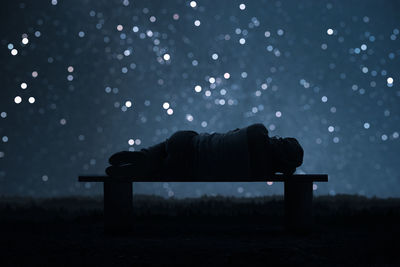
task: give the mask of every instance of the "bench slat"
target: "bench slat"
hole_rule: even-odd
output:
[[[275,182],[295,181],[304,182],[310,181],[321,182],[328,182],[328,174],[296,174],[288,176],[281,174],[276,174],[269,177],[255,177],[233,178],[212,177],[210,178],[194,178],[186,179],[188,178],[170,177],[147,177],[149,178],[141,177],[117,178],[113,177],[97,175],[79,176],[78,181],[81,182],[141,182],[264,182],[268,181]]]

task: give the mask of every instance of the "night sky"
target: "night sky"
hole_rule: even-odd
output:
[[[296,137],[305,150],[304,162],[297,173],[328,173],[330,182],[314,184],[315,194],[354,194],[383,197],[400,196],[400,105],[400,32],[400,1],[202,1],[64,0],[19,1],[1,1],[0,69],[0,195],[58,196],[69,195],[94,195],[102,192],[101,184],[77,183],[79,174],[104,174],[109,155],[121,150],[138,150],[162,141],[178,130],[194,130],[198,132],[223,132],[261,122],[268,128],[270,136]],[[222,194],[248,197],[283,193],[282,183],[134,183],[134,193],[157,194],[166,197],[180,197]]]

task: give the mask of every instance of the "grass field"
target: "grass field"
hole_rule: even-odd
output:
[[[126,235],[107,235],[103,233],[102,197],[72,197],[68,198],[38,199],[15,197],[0,197],[0,266],[53,266],[90,265],[149,266],[171,265],[190,266],[212,266],[227,265],[244,266],[287,265],[298,264],[315,265],[400,266],[399,247],[400,199],[381,199],[347,195],[315,197],[314,202],[314,232],[301,235],[286,232],[283,227],[283,197],[238,198],[228,197],[207,197],[188,199],[166,199],[154,196],[134,196],[134,230]]]

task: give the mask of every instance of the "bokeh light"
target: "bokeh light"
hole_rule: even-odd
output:
[[[0,39],[3,55],[1,67],[0,134],[0,194],[35,195],[98,194],[102,190],[100,185],[80,185],[75,179],[82,174],[104,174],[109,156],[118,151],[136,151],[163,141],[178,130],[193,130],[199,132],[225,132],[260,122],[266,126],[270,136],[296,137],[305,150],[303,164],[297,171],[301,173],[329,173],[330,183],[313,184],[314,194],[358,194],[370,196],[400,196],[398,153],[400,149],[400,88],[397,80],[400,66],[398,9],[389,7],[388,2],[367,0],[363,2],[289,1],[162,1],[155,3],[146,0],[81,2],[78,6],[74,1],[37,1],[34,8],[19,1],[5,0],[2,5],[4,25]],[[225,194],[258,196],[283,193],[281,185],[261,183],[176,185],[172,183],[165,190],[162,184],[150,183],[136,187],[137,192],[178,197],[192,196],[198,190],[209,195]]]

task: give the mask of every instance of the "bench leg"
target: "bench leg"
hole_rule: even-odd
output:
[[[132,218],[133,214],[132,197],[132,182],[104,182],[104,226],[105,232],[110,233],[123,233],[132,230]]]
[[[284,184],[284,197],[285,219],[285,226],[287,230],[291,231],[306,232],[311,230],[312,225],[313,221],[312,216],[312,208],[313,188],[312,182],[296,181],[286,181]]]

